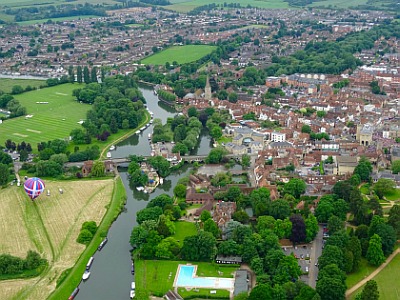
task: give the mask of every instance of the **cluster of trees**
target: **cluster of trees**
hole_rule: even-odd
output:
[[[132,78],[127,76],[118,76],[114,77],[107,77],[101,84],[97,83],[89,83],[83,88],[72,91],[78,101],[93,104],[92,109],[87,112],[87,118],[83,125],[83,129],[73,130],[71,134],[72,141],[76,144],[91,143],[91,137],[95,137],[99,140],[106,140],[110,134],[117,133],[119,129],[123,129],[136,128],[143,121],[146,116],[146,110],[144,106],[145,101]]]
[[[375,80],[371,82],[370,81],[370,85],[372,93],[375,94],[386,95],[386,94],[383,89],[383,88],[381,89],[380,85],[379,87],[379,82]]]
[[[176,95],[167,91],[160,89],[157,92],[159,98],[165,101],[169,102],[174,103],[176,99]]]
[[[10,139],[9,139],[5,141],[5,146],[8,151],[15,151],[19,152],[20,156],[20,161],[23,162],[27,160],[28,158],[29,153],[33,152],[32,151],[32,148],[30,143],[25,143],[27,142],[23,141],[22,142],[17,144]]]
[[[43,258],[35,251],[29,250],[25,259],[22,259],[18,257],[12,256],[8,254],[0,254],[0,275],[4,276],[5,275],[16,275],[24,273],[26,271],[34,270],[42,266],[47,264],[47,260]]]
[[[97,5],[92,5],[88,3],[83,4],[75,4],[77,5],[69,4],[65,4],[54,6],[53,5],[47,6],[33,6],[18,8],[7,8],[4,12],[9,15],[14,15],[15,22],[39,19],[46,19],[66,17],[75,16],[86,15],[107,16],[106,11],[104,7]]]
[[[10,155],[7,154],[2,151],[0,151],[0,186],[2,186],[6,184],[9,181],[11,172],[11,166],[13,161]]]
[[[77,242],[83,244],[88,245],[93,238],[93,237],[97,230],[97,225],[95,221],[88,221],[83,223],[79,234],[77,240]]]

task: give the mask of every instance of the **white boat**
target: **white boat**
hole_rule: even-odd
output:
[[[160,177],[160,184],[163,184],[163,178]]]
[[[115,145],[113,145],[108,149],[111,151],[115,150],[116,149]]]
[[[150,124],[154,123],[153,122],[153,119],[151,119],[149,123]]]
[[[86,270],[83,275],[82,278],[83,280],[87,280],[88,279],[90,275],[90,271],[88,271]]]
[[[89,270],[93,262],[94,258],[93,255],[89,260],[86,266],[86,270]]]
[[[132,282],[131,285],[131,289],[134,290],[135,290],[135,282]]]
[[[152,136],[152,134],[150,132],[148,135],[148,139],[150,140]]]
[[[139,134],[140,134],[140,130],[138,130],[134,133]]]
[[[140,128],[140,131],[142,131],[146,129],[146,127],[144,126]]]
[[[141,187],[136,187],[137,191],[143,191],[144,189],[144,187],[140,186]]]
[[[133,299],[135,296],[135,290],[131,290],[130,293],[130,299]]]
[[[111,158],[112,157],[110,152],[107,152],[106,156],[107,158]]]

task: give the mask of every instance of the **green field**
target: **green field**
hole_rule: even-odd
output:
[[[248,5],[255,7],[271,9],[284,8],[289,8],[288,3],[281,0],[260,0],[262,1],[254,0],[244,0],[240,1],[234,0],[171,0],[172,5],[165,6],[165,8],[182,12],[187,12],[199,6],[215,3],[223,7],[224,3],[228,4],[233,3],[240,3],[244,7]]]
[[[325,1],[321,1],[315,2],[309,5],[306,6],[311,7],[323,7],[342,8],[347,8],[365,4],[369,1],[365,0],[327,0]],[[375,1],[374,4],[372,5],[375,5]]]
[[[393,201],[400,200],[400,189],[395,189],[395,191],[391,193],[390,192],[386,192],[384,195],[387,200]]]
[[[46,85],[46,82],[43,80],[39,80],[21,79],[1,78],[0,79],[0,91],[2,91],[5,93],[11,93],[12,87],[16,85],[20,85],[21,87],[25,88],[29,85],[34,88],[40,87],[42,85]]]
[[[181,246],[183,243],[183,241],[185,237],[195,235],[197,234],[197,229],[195,224],[191,222],[179,221],[180,222],[175,222],[175,234],[173,237],[180,242]]]
[[[379,294],[379,300],[387,300],[400,299],[400,286],[398,283],[398,279],[400,275],[400,254],[397,254],[395,258],[376,276],[373,279],[377,282],[378,286]],[[362,291],[363,286],[351,295],[351,299],[355,299],[356,295]]]
[[[169,290],[172,289],[173,284],[177,270],[179,264],[185,264],[188,262],[180,261],[168,261],[146,260],[137,260],[135,263],[135,268],[136,272],[135,276],[136,286],[136,299],[147,299],[151,293],[152,294],[161,297]],[[233,272],[238,268],[235,266],[222,266],[211,263],[201,262],[196,262],[192,264],[198,265],[197,275],[209,277],[219,277],[232,278],[233,276]]]
[[[172,64],[175,60],[179,64],[183,64],[192,62],[197,60],[205,56],[210,53],[216,48],[215,46],[201,45],[187,45],[185,46],[174,46],[160,52],[152,55],[142,60],[141,63],[149,65],[163,65],[167,62]]]
[[[99,18],[99,16],[91,15],[82,15],[80,16],[63,17],[57,18],[44,19],[30,20],[28,21],[16,22],[20,25],[24,25],[41,24],[47,22],[48,20],[52,20],[53,22],[75,20],[93,18]]]
[[[51,140],[68,137],[72,129],[80,127],[79,121],[85,119],[87,111],[91,108],[90,105],[80,104],[75,101],[72,95],[72,91],[80,86],[76,84],[66,84],[57,86],[33,91],[14,96],[20,101],[21,105],[27,108],[27,114],[32,115],[31,119],[24,116],[4,121],[1,125],[0,145],[4,145],[5,140],[10,139],[18,144],[23,141],[31,143],[34,149],[38,142]],[[35,102],[48,102],[48,104],[38,104]]]
[[[372,273],[376,268],[377,267],[369,265],[366,259],[362,258],[360,263],[359,270],[350,274],[347,275],[346,282],[347,288],[350,288],[357,284],[360,281]]]

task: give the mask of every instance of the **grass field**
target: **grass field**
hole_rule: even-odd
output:
[[[12,89],[12,87],[16,85],[20,85],[21,87],[25,88],[29,85],[34,88],[36,88],[42,85],[44,85],[47,83],[43,80],[16,79],[4,78],[0,78],[0,91],[2,91],[5,93],[10,93]]]
[[[189,63],[197,60],[212,52],[216,48],[215,46],[201,45],[188,45],[184,46],[174,46],[155,54],[148,57],[142,60],[141,63],[149,65],[163,65],[167,62],[171,63],[175,61],[179,64]]]
[[[395,258],[376,276],[374,278],[378,285],[379,295],[379,300],[389,300],[400,299],[400,286],[398,283],[398,279],[400,275],[400,254],[397,254]],[[363,287],[359,289],[351,295],[350,299],[355,299],[356,295],[362,291]]]
[[[47,22],[48,20],[52,20],[54,22],[75,20],[82,19],[95,18],[99,18],[99,16],[91,15],[83,15],[79,16],[63,17],[57,18],[53,18],[41,19],[25,21],[17,22],[20,25],[24,25],[41,24]]]
[[[370,184],[366,183],[368,184],[363,184],[360,188],[360,192],[365,195],[369,195],[370,194],[370,190],[371,188]]]
[[[225,3],[229,4],[232,3],[237,3],[239,2],[236,0],[181,0],[171,0],[172,5],[165,6],[165,8],[182,12],[187,12],[199,6],[215,3],[221,6]],[[270,9],[285,8],[289,7],[288,3],[281,0],[260,0],[262,1],[254,0],[243,0],[239,3],[244,7],[250,5],[254,7],[266,8]]]
[[[369,265],[366,259],[362,257],[360,264],[359,270],[357,271],[347,275],[346,282],[347,288],[350,288],[369,275],[376,269],[376,267]]]
[[[59,138],[67,138],[72,129],[82,126],[76,122],[86,118],[86,113],[91,107],[88,105],[77,103],[72,95],[72,91],[80,86],[76,84],[66,84],[57,86],[33,91],[14,96],[20,101],[21,105],[27,108],[27,114],[34,116],[31,118],[20,117],[4,121],[1,127],[0,144],[4,145],[5,140],[10,139],[17,143],[24,141],[31,143],[34,149],[38,142],[52,140]],[[38,104],[35,102],[50,102],[47,104]]]
[[[11,186],[0,191],[0,229],[2,236],[0,252],[24,257],[29,249],[37,251],[49,261],[49,267],[37,278],[25,280],[0,281],[0,299],[46,299],[55,288],[56,281],[62,271],[73,266],[86,247],[76,242],[83,221],[94,220],[99,224],[106,212],[106,207],[109,203],[113,192],[113,180],[106,180],[86,181],[45,181],[46,189],[51,191],[51,196],[42,195],[33,202],[25,195],[22,187]],[[64,194],[57,193],[59,188],[63,188]]]
[[[306,6],[311,7],[324,7],[341,8],[345,8],[354,7],[359,5],[363,5],[367,3],[367,0],[328,0],[324,1],[321,1],[315,2],[309,5]]]
[[[145,260],[137,260],[135,263],[136,273],[135,277],[136,285],[136,299],[147,299],[151,294],[162,297],[168,290],[172,289],[173,284],[177,270],[179,264],[185,264],[188,262],[178,261],[167,261]],[[235,266],[220,266],[215,264],[202,262],[196,262],[192,264],[198,264],[197,275],[209,277],[233,277],[233,272],[238,268]],[[222,271],[221,275],[217,271]]]
[[[387,192],[384,195],[387,200],[393,201],[400,200],[400,189],[396,189],[395,191],[391,193]]]
[[[195,224],[191,222],[179,221],[173,224],[175,224],[175,234],[173,237],[180,242],[181,246],[183,243],[183,241],[185,237],[195,235],[197,234],[197,229]]]

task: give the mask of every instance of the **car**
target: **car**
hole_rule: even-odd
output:
[[[305,268],[305,272],[308,273],[309,271],[309,269],[307,265]]]
[[[304,259],[304,254],[301,254],[300,257],[302,259]]]

